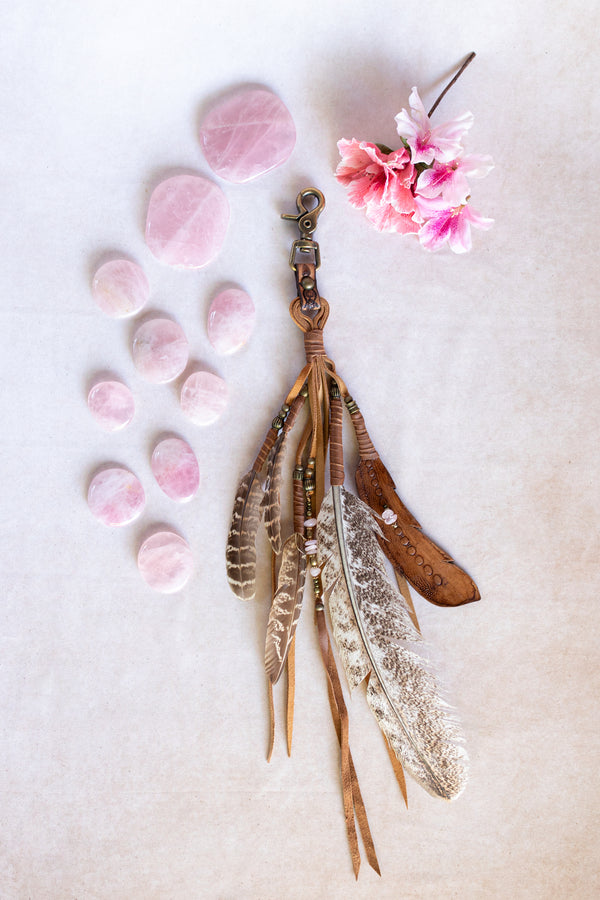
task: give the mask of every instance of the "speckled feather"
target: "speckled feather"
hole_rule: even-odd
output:
[[[383,554],[376,539],[380,529],[369,507],[343,487],[333,487],[324,499],[318,518],[317,535],[323,580],[334,636],[351,690],[368,677],[367,700],[399,761],[429,793],[449,799],[459,796],[467,780],[466,757],[459,728],[440,692],[429,665],[419,652],[422,641],[410,618],[404,599],[388,578]]]
[[[294,533],[286,541],[283,547],[281,567],[279,572],[277,589],[274,596],[268,622],[265,649],[265,667],[267,675],[272,683],[276,683],[282,672],[290,645],[295,633],[301,610],[306,574],[306,555],[304,549],[304,541],[301,535]]]

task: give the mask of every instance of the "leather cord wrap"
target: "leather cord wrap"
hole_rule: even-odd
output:
[[[341,771],[344,809],[347,833],[355,877],[358,878],[360,866],[360,854],[355,821],[356,817],[370,867],[380,875],[380,869],[368,820],[349,746],[349,732],[348,715],[326,625],[324,609],[317,609],[316,615],[319,643],[323,661],[328,680],[328,693],[331,712],[341,751]]]

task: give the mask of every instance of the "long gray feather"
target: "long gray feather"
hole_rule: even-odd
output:
[[[325,498],[318,517],[317,534],[323,581],[335,639],[350,688],[354,688],[369,676],[366,699],[400,762],[429,793],[449,799],[458,796],[465,787],[467,778],[466,754],[461,744],[462,737],[456,721],[449,713],[427,661],[417,651],[422,640],[411,620],[404,599],[388,578],[384,557],[376,538],[379,528],[369,507],[341,486],[333,486]]]
[[[255,596],[256,562],[256,537],[260,519],[260,507],[263,491],[259,475],[252,468],[242,479],[237,490],[226,549],[226,562],[228,579],[232,592],[241,599],[250,600]]]
[[[271,682],[276,683],[282,672],[290,645],[293,639],[301,610],[306,574],[306,559],[303,537],[295,532],[286,541],[283,547],[282,560],[278,580],[278,585],[273,601],[268,622],[265,649],[265,670]]]

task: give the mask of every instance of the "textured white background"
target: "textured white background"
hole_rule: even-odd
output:
[[[2,389],[0,553],[0,896],[5,900],[187,900],[191,898],[585,898],[597,896],[597,700],[599,328],[597,307],[598,15],[593,0],[432,1],[426,4],[208,0],[22,3],[5,4],[1,33],[0,372]],[[352,747],[382,867],[382,880],[364,866],[356,886],[347,851],[338,778],[338,757],[309,603],[298,633],[297,719],[293,757],[286,756],[281,727],[273,763],[265,764],[266,706],[261,660],[266,606],[235,601],[224,579],[224,545],[234,489],[302,362],[301,339],[286,313],[294,288],[286,257],[294,229],[279,220],[301,188],[314,183],[329,201],[318,231],[323,257],[319,285],[333,307],[325,343],[365,413],[371,434],[408,504],[426,529],[472,573],[481,588],[482,602],[459,610],[436,609],[417,598],[417,610],[465,726],[472,763],[472,783],[455,805],[434,800],[410,783],[410,810],[404,808],[376,725],[361,695],[350,702]],[[468,108],[476,115],[468,149],[494,155],[496,170],[474,186],[473,206],[497,221],[491,232],[475,232],[471,255],[425,254],[413,239],[379,235],[351,208],[332,175],[341,136],[395,142],[394,118],[416,83],[428,104],[470,49],[479,55],[436,114],[440,121]],[[202,112],[220,92],[248,82],[270,86],[287,103],[298,128],[298,146],[285,166],[247,186],[224,185],[233,218],[220,258],[201,272],[178,273],[156,263],[144,245],[143,226],[149,192],[164,175],[181,169],[209,174],[196,135]],[[106,319],[91,302],[90,279],[100,259],[121,252],[143,265],[152,285],[151,308],[176,316],[190,337],[193,359],[228,379],[232,399],[226,415],[211,429],[196,429],[179,414],[174,386],[148,386],[136,376],[128,350],[133,324]],[[184,592],[166,599],[144,587],[134,558],[145,531],[164,521],[190,540],[198,570]],[[85,491],[93,469],[110,459],[136,470],[148,490],[144,519],[125,529],[103,529],[86,510]],[[216,289],[228,281],[246,288],[258,307],[257,327],[249,346],[233,358],[217,358],[205,337],[205,314]],[[204,486],[194,503],[178,509],[154,485],[148,463],[154,438],[169,429],[189,439],[200,458]],[[131,385],[139,407],[133,424],[121,434],[105,435],[94,425],[84,401],[91,376],[108,369]]]

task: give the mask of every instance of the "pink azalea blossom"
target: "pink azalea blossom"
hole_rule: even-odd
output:
[[[485,230],[491,227],[493,219],[485,218],[465,204],[452,208],[435,209],[435,204],[439,203],[440,197],[435,200],[421,201],[417,205],[421,216],[428,210],[433,214],[426,220],[418,232],[419,241],[425,249],[433,251],[437,250],[447,241],[451,250],[458,254],[470,251],[472,245],[471,234],[471,226]]]
[[[462,150],[460,140],[473,124],[473,114],[467,112],[447,123],[432,127],[416,87],[413,87],[409,100],[410,114],[404,107],[395,118],[399,135],[405,139],[411,150],[411,159],[414,164],[421,162],[430,164],[435,160],[440,163],[448,163],[455,159]]]
[[[491,156],[475,155],[464,155],[447,164],[441,164],[434,161],[433,167],[422,172],[418,178],[416,191],[423,198],[433,198],[441,195],[447,206],[455,207],[464,203],[470,192],[467,177],[476,178],[485,177],[493,167],[493,162]]]
[[[350,204],[359,209],[366,208],[368,218],[378,230],[404,233],[415,231],[411,217],[415,209],[415,201],[411,189],[415,180],[415,170],[410,160],[410,155],[403,147],[388,154],[379,149],[374,143],[343,139],[337,143],[342,159],[335,173],[337,180],[348,188],[348,197]]]

